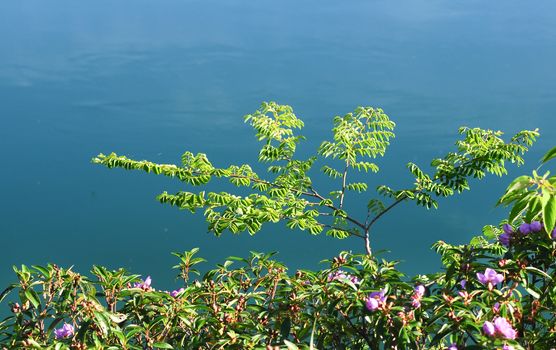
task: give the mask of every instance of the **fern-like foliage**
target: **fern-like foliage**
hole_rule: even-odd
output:
[[[523,164],[522,156],[538,135],[537,131],[521,131],[506,143],[501,137],[502,133],[498,131],[465,128],[459,129],[464,138],[456,143],[457,150],[432,161],[433,173],[429,175],[415,164],[409,163],[408,168],[415,178],[414,186],[396,191],[385,185],[377,187],[377,193],[391,199],[389,204],[373,197],[368,203],[368,213],[365,219],[354,218],[344,208],[347,192],[365,193],[368,188],[367,182],[348,182],[348,174],[353,171],[376,173],[380,168],[372,161],[384,155],[394,135],[395,124],[380,108],[360,107],[353,112],[333,119],[332,140],[322,142],[315,155],[305,159],[296,159],[296,147],[305,138],[300,133],[304,125],[290,106],[264,102],[259,109],[245,117],[245,121],[254,129],[256,138],[262,143],[258,158],[260,162],[268,165],[267,174],[261,177],[247,164],[218,167],[212,164],[205,154],[186,152],[181,156],[181,165],[159,164],[144,160],[136,160],[112,153],[108,155],[100,154],[91,161],[112,168],[138,170],[174,178],[192,187],[206,187],[212,179],[225,179],[236,186],[250,188],[250,195],[240,195],[228,192],[183,191],[173,194],[164,192],[158,196],[158,201],[192,212],[202,209],[210,231],[218,236],[227,230],[233,233],[246,231],[253,235],[267,223],[285,222],[288,228],[305,230],[313,234],[325,233],[336,238],[357,237],[364,239],[367,253],[371,254],[370,241],[370,228],[379,218],[401,202],[411,200],[428,208],[437,206],[436,198],[450,196],[469,188],[469,178],[483,178],[488,172],[501,176],[506,173],[505,162]],[[319,159],[323,164],[321,171],[337,183],[338,188],[325,195],[321,194],[311,180],[310,175],[314,164]]]
[[[539,135],[538,130],[528,131],[522,131],[513,136],[508,143],[501,138],[503,132],[463,127],[458,131],[464,138],[456,142],[457,150],[449,153],[442,158],[433,159],[431,166],[436,170],[430,175],[426,173],[417,165],[411,162],[406,166],[415,178],[414,187],[402,190],[395,191],[386,186],[379,186],[378,193],[399,200],[407,199],[414,200],[417,204],[428,208],[432,207],[436,208],[438,204],[435,198],[440,197],[446,197],[470,189],[469,182],[470,178],[482,179],[488,173],[500,176],[507,174],[506,162],[522,165],[524,161],[522,156],[534,142]]]

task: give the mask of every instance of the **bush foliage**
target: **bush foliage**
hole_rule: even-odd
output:
[[[454,245],[441,241],[432,246],[440,255],[443,271],[411,278],[398,271],[395,261],[382,260],[371,252],[373,224],[398,204],[409,200],[427,208],[436,207],[438,198],[451,196],[469,188],[469,178],[482,178],[488,173],[504,175],[507,162],[523,164],[522,156],[538,135],[537,131],[522,131],[504,142],[502,132],[462,127],[455,151],[432,161],[430,175],[412,162],[407,167],[416,180],[410,187],[395,190],[383,185],[377,186],[378,197],[369,198],[366,218],[356,218],[345,210],[346,195],[351,191],[362,193],[368,189],[368,184],[349,181],[353,172],[378,172],[374,159],[383,155],[393,135],[394,124],[382,110],[363,106],[351,113],[334,119],[332,140],[324,141],[312,157],[300,160],[294,157],[303,124],[290,107],[266,102],[259,110],[245,118],[262,144],[258,160],[269,165],[267,177],[261,177],[248,165],[214,166],[204,154],[184,153],[181,166],[134,160],[114,154],[97,156],[92,161],[109,167],[141,170],[176,178],[191,186],[207,187],[212,179],[225,179],[240,187],[250,188],[250,194],[243,196],[227,192],[183,192],[159,195],[159,201],[192,211],[202,209],[211,232],[257,233],[265,223],[285,221],[288,227],[341,238],[354,237],[361,240],[364,254],[344,252],[326,262],[328,268],[318,271],[290,271],[270,254],[253,253],[247,258],[232,257],[200,277],[197,266],[204,262],[196,249],[174,254],[178,259],[177,269],[182,288],[169,292],[157,289],[157,279],[94,265],[90,277],[55,265],[13,267],[19,281],[9,286],[0,297],[9,306],[11,315],[0,323],[0,343],[4,348],[97,349],[495,349],[550,349],[556,345],[556,261],[556,177],[534,171],[532,176],[520,176],[512,182],[498,203],[509,208],[508,219],[498,225],[485,225],[482,236],[475,237],[466,245]],[[337,183],[337,189],[324,196],[309,178],[315,164],[320,164],[320,170]],[[542,165],[556,157],[556,147],[543,156]]]

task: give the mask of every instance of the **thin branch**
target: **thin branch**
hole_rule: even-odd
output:
[[[349,162],[350,161],[346,160],[346,165],[343,173],[342,180],[342,187],[340,197],[339,208],[342,209],[344,201],[345,191],[346,189],[347,173],[349,166]]]
[[[365,228],[367,230],[369,230],[374,223],[381,217],[393,208],[408,198],[406,195],[399,197],[395,202],[394,202],[378,214],[373,218]]]
[[[345,219],[365,230],[366,228],[364,224],[353,218],[349,216],[346,216]],[[325,198],[320,195],[314,188],[310,187],[311,192],[312,196],[313,196],[320,199],[321,200],[325,200]],[[333,205],[325,205],[325,207],[327,207],[331,209],[336,211],[341,209]]]
[[[365,242],[365,248],[367,255],[371,256],[372,254],[372,252],[370,242],[370,237],[368,228],[365,232],[364,238]]]

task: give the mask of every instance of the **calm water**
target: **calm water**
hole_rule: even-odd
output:
[[[352,111],[358,105],[381,106],[398,123],[397,136],[387,156],[379,162],[384,172],[366,178],[372,186],[385,183],[399,187],[412,181],[404,166],[408,160],[422,165],[449,150],[461,125],[495,128],[511,132],[526,128],[541,128],[542,138],[527,157],[527,167],[511,171],[511,177],[534,168],[543,151],[556,144],[556,2],[539,1],[524,7],[523,2],[445,1],[219,1],[30,1],[0,1],[0,129],[1,175],[0,228],[3,250],[0,256],[0,285],[12,280],[11,264],[54,262],[86,271],[96,262],[111,267],[125,266],[136,273],[153,275],[155,286],[173,286],[172,252],[198,247],[213,265],[229,255],[246,255],[250,250],[279,252],[279,258],[293,267],[317,267],[319,261],[345,249],[362,250],[359,240],[338,241],[272,226],[255,236],[226,234],[219,239],[207,234],[203,218],[160,205],[154,198],[161,190],[176,191],[185,187],[169,179],[94,166],[89,161],[96,153],[112,151],[158,162],[178,162],[182,151],[205,152],[216,165],[256,161],[258,149],[250,128],[242,123],[242,116],[255,110],[261,101],[272,100],[291,105],[305,122],[308,141],[300,151],[308,153],[330,134],[332,116]],[[484,183],[475,183],[471,192],[442,202],[440,211],[428,211],[406,204],[377,226],[374,247],[393,251],[387,257],[404,259],[402,269],[409,273],[432,272],[439,262],[429,246],[438,239],[464,243],[485,224],[496,223],[505,213],[492,206],[510,178],[490,178]],[[365,199],[350,199],[351,208],[365,207]]]

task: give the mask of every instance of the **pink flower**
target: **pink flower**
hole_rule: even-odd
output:
[[[373,292],[369,294],[365,301],[365,304],[368,310],[373,311],[374,311],[380,307],[386,300],[385,290],[384,289],[382,290],[377,292]]]
[[[503,275],[498,273],[494,270],[490,268],[486,268],[484,274],[480,273],[476,273],[478,281],[484,285],[488,285],[490,290],[494,285],[495,285],[502,282],[504,280],[504,276]]]
[[[171,296],[175,298],[176,297],[182,292],[186,289],[183,288],[178,288],[180,289],[174,290],[171,292],[170,293]]]
[[[517,335],[517,331],[513,329],[511,325],[505,318],[501,317],[498,317],[494,319],[494,326],[496,330],[496,333],[501,337],[507,339],[515,339]]]
[[[496,317],[493,322],[486,321],[483,325],[483,330],[487,336],[492,337],[506,339],[515,339],[517,336],[517,331],[513,329],[511,325],[505,318],[501,317]]]
[[[418,308],[421,306],[421,299],[415,296],[412,296],[412,303],[411,303],[413,307],[417,309]]]
[[[450,345],[447,349],[448,350],[458,350],[457,345],[454,343]]]
[[[411,297],[412,301],[412,306],[415,308],[419,308],[421,305],[421,300],[424,295],[426,290],[424,286],[422,285],[417,285],[414,289],[414,293]]]
[[[148,290],[152,289],[151,287],[151,283],[152,281],[150,276],[147,276],[147,277],[144,281],[138,282],[134,284],[134,288],[139,288],[144,290]]]
[[[355,276],[351,275],[347,273],[342,270],[337,270],[337,271],[329,273],[328,277],[327,278],[328,282],[336,281],[336,280],[340,281],[344,280],[348,280],[354,284],[356,284],[356,285],[360,283],[360,280]]]
[[[496,331],[493,323],[489,322],[490,321],[485,321],[482,328],[486,335],[490,337],[494,336]]]
[[[330,282],[340,279],[346,278],[346,274],[342,270],[338,270],[328,274],[327,281]]]
[[[365,302],[365,304],[368,310],[370,311],[374,311],[378,309],[379,307],[379,302],[377,299],[368,297]]]
[[[507,344],[503,346],[502,350],[515,350],[515,348],[513,346],[509,345],[508,346]]]
[[[417,285],[414,290],[415,294],[421,296],[421,297],[424,296],[425,292],[425,287],[422,285]]]
[[[73,325],[67,323],[63,323],[65,324],[60,328],[54,330],[54,334],[56,339],[60,339],[72,337],[74,334],[74,329]]]

